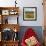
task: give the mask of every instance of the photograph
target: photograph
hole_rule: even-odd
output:
[[[9,10],[2,10],[2,15],[9,15]]]
[[[28,21],[33,21],[37,20],[37,8],[35,7],[24,7],[23,10],[23,20]]]

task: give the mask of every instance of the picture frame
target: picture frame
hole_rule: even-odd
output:
[[[0,25],[1,23],[1,14],[0,16]]]
[[[13,9],[14,10],[10,10],[9,13],[11,15],[16,15],[17,13],[17,11]]]
[[[26,21],[36,21],[37,19],[37,7],[23,7],[23,20]]]
[[[9,10],[2,10],[2,15],[9,15]]]
[[[0,33],[0,42],[1,40],[1,31]]]
[[[14,10],[10,10],[9,13],[10,15],[14,15]]]

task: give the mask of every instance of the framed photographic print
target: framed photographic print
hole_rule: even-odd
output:
[[[10,10],[9,13],[10,15],[14,15],[14,10]]]
[[[37,19],[37,8],[35,7],[24,7],[23,10],[23,20],[28,21],[36,21]]]
[[[17,13],[18,12],[14,10],[10,10],[9,13],[11,15],[16,15]]]
[[[2,15],[9,15],[9,10],[2,10]]]
[[[1,14],[0,16],[0,25],[1,23]]]
[[[0,42],[1,40],[1,31],[0,33]]]

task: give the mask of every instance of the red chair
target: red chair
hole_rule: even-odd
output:
[[[37,39],[37,35],[36,34],[32,28],[28,28],[26,32],[25,33],[24,37],[22,39],[21,46],[27,46],[27,43],[26,45],[25,40],[33,36]],[[37,40],[38,41],[36,45],[34,46],[41,46],[40,42]]]

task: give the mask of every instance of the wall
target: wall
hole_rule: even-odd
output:
[[[44,25],[43,20],[44,20],[43,17],[44,19],[43,13],[43,9],[42,2],[44,1],[40,0],[23,0],[25,1],[21,0],[17,0],[18,5],[16,6],[19,6],[19,22],[20,26],[44,26],[43,23]],[[23,18],[23,7],[37,7],[37,21],[24,21]],[[12,6],[10,7],[15,6],[15,5],[14,1],[16,0],[8,0],[10,1],[6,0],[0,0],[0,6],[4,7],[5,5],[5,7],[9,6],[7,7]]]
[[[21,1],[17,0],[20,2],[18,3],[20,7],[20,14],[19,18],[20,22],[19,22],[21,26],[43,26],[43,19],[44,15],[43,17],[43,11],[42,0],[36,0],[38,1],[34,0],[30,1],[32,0],[23,0],[25,1],[19,0]],[[37,21],[23,21],[23,7],[37,7]]]
[[[0,6],[3,7],[11,7],[15,6],[15,5],[14,1],[16,0],[0,0]]]

